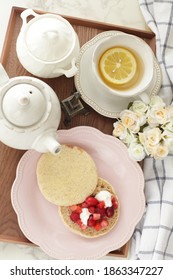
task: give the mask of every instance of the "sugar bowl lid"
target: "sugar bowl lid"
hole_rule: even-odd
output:
[[[69,22],[62,17],[57,15],[49,14],[44,15],[40,15],[30,20],[26,25],[24,32],[24,40],[28,50],[35,58],[45,62],[53,62],[58,61],[65,58],[69,53],[74,46],[75,42],[75,33],[73,28]]]

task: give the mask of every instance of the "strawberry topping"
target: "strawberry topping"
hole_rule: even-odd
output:
[[[70,218],[73,222],[78,224],[81,229],[84,230],[88,227],[92,227],[93,228],[97,231],[101,230],[103,228],[107,227],[109,224],[109,218],[113,217],[115,211],[118,207],[118,202],[115,196],[112,195],[111,202],[112,200],[112,206],[110,207],[106,207],[104,201],[99,201],[93,196],[88,196],[83,203],[76,205],[69,206],[69,210],[71,211]],[[82,222],[82,216],[81,216],[83,212],[87,212],[88,218],[86,216],[86,219],[88,219],[86,225],[85,222]]]

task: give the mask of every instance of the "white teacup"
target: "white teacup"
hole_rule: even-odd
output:
[[[123,98],[130,98],[132,97],[137,98],[141,98],[144,102],[149,103],[149,97],[145,92],[149,86],[152,81],[154,73],[154,56],[152,51],[148,45],[141,39],[136,36],[127,34],[120,31],[117,35],[105,38],[97,42],[97,43],[93,52],[92,59],[92,70],[94,77],[94,79],[98,86],[104,93],[109,94],[116,97]],[[125,85],[113,87],[106,83],[102,78],[99,72],[99,62],[100,58],[105,51],[115,46],[124,48],[132,52],[136,57],[138,62],[138,66],[137,70],[139,73],[137,80],[135,81],[133,85]]]

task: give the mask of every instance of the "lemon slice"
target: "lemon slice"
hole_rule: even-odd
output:
[[[99,64],[99,68],[102,76],[105,81],[114,85],[124,85],[130,82],[134,77],[136,73],[137,69],[137,65],[136,60],[133,54],[128,50],[121,47],[114,47],[110,49],[109,49],[105,52],[103,54],[100,59]]]

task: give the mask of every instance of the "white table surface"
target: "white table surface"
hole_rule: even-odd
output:
[[[118,25],[141,29],[142,30],[148,30],[142,15],[139,7],[138,0],[0,0],[0,56],[2,49],[3,45],[11,10],[11,7],[14,6],[29,8],[33,8],[51,12],[56,12],[60,14],[74,16],[103,22],[112,23]],[[44,253],[40,248],[27,246],[16,244],[0,242],[0,260],[6,260],[10,259],[17,260],[21,259],[26,260],[47,260],[51,258]],[[105,260],[110,259],[114,259],[114,257],[106,256],[101,259]]]

